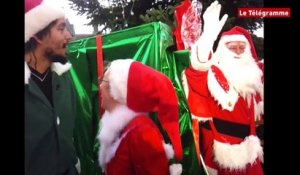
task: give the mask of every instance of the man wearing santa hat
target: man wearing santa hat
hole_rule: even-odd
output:
[[[100,80],[100,89],[102,96],[102,106],[105,110],[100,123],[100,131],[98,137],[100,143],[99,158],[99,162],[102,169],[107,175],[180,175],[182,171],[182,165],[174,162],[181,160],[183,156],[179,129],[178,102],[174,88],[170,80],[163,74],[139,62],[129,59],[113,60],[104,75]],[[152,120],[148,114],[155,113],[162,128],[166,133],[169,141],[164,142],[164,138],[157,126]]]
[[[67,61],[66,56],[66,46],[71,39],[71,35],[67,29],[63,10],[45,3],[40,0],[25,0],[25,175],[74,175],[78,174],[75,166],[77,160],[73,145],[73,131],[75,115],[75,93],[70,75],[68,71],[71,66]]]
[[[261,163],[263,160],[263,150],[259,139],[256,135],[255,126],[255,121],[260,120],[263,114],[263,72],[260,67],[250,34],[244,29],[237,26],[222,34],[217,48],[215,53],[212,53],[212,47],[224,24],[227,18],[227,14],[219,20],[221,6],[216,0],[208,7],[203,16],[204,22],[204,29],[202,35],[192,48],[191,55],[191,66],[183,71],[183,82],[188,103],[193,119],[200,121],[200,151],[203,157],[208,171],[210,175],[231,174],[248,174],[259,175],[264,174]]]

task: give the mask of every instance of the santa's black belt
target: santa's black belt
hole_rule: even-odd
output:
[[[250,125],[240,124],[231,122],[218,119],[214,118],[213,121],[215,127],[218,132],[218,133],[227,135],[240,138],[244,138],[250,135]],[[208,121],[207,121],[203,123],[200,123],[200,127],[203,127],[209,130],[211,130],[211,128]]]

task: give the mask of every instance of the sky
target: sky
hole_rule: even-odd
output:
[[[69,2],[68,0],[43,0],[50,4],[54,4],[59,6],[63,8],[64,8],[66,15],[70,23],[74,25],[74,29],[76,34],[92,34],[93,32],[93,28],[90,26],[84,25],[89,22],[88,21],[85,16],[83,16],[77,15],[77,11],[71,9],[69,5],[68,6]]]
[[[57,5],[65,9],[66,16],[68,19],[70,23],[74,25],[74,29],[76,34],[92,34],[93,32],[93,28],[90,26],[84,25],[89,22],[88,21],[85,16],[83,16],[77,15],[77,11],[71,9],[69,5],[69,1],[67,0],[43,0],[46,1],[48,3]],[[255,33],[258,37],[262,37],[264,36],[264,32],[263,28],[261,28],[254,32],[254,35]]]

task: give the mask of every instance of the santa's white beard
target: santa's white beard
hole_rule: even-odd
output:
[[[217,56],[218,62],[218,66],[222,71],[224,75],[228,81],[239,94],[250,104],[251,96],[258,92],[263,97],[263,84],[261,79],[263,75],[263,73],[254,60],[251,54],[250,49],[246,49],[244,53],[238,56],[238,55],[228,49],[224,46],[224,47],[220,48],[216,51],[215,56]]]

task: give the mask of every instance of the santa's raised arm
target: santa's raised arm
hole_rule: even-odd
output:
[[[204,24],[203,27],[203,32],[201,36],[192,47],[191,52],[191,66],[196,70],[207,70],[211,65],[213,61],[211,58],[212,49],[215,41],[217,38],[226,21],[229,15],[225,14],[221,19],[220,21],[219,17],[220,15],[221,5],[217,2],[219,1],[215,1],[207,8],[203,15]]]

